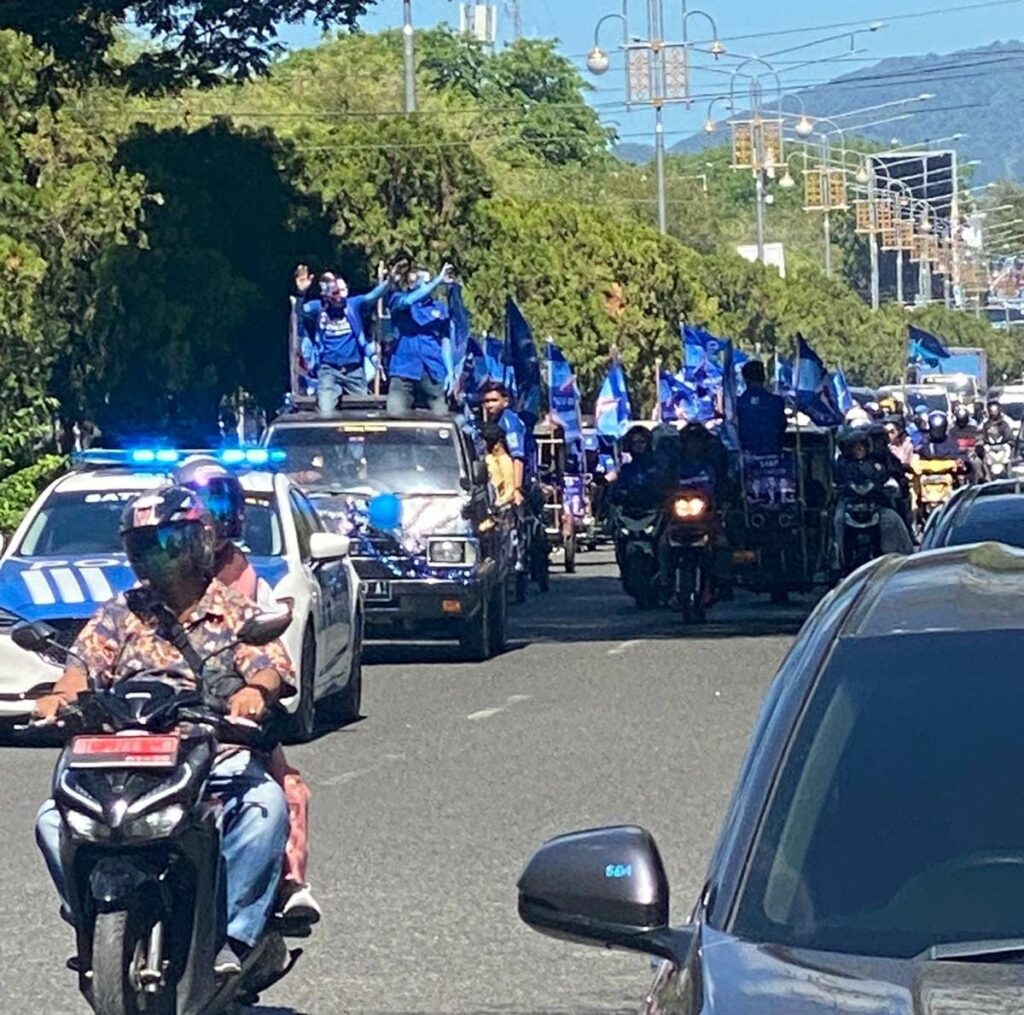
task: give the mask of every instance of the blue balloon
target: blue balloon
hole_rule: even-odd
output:
[[[381,531],[392,531],[398,529],[401,521],[401,502],[395,494],[386,493],[373,497],[368,506],[368,514],[370,525],[374,528]]]

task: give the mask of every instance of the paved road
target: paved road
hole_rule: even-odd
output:
[[[803,611],[744,601],[721,607],[714,624],[688,636],[669,613],[639,614],[621,592],[606,554],[583,556],[579,575],[557,578],[551,594],[516,610],[511,651],[486,665],[461,665],[444,646],[373,648],[365,674],[364,721],[291,752],[313,786],[314,879],[328,914],[295,972],[264,1000],[262,1015],[476,1013],[548,1015],[633,1012],[649,980],[648,964],[640,957],[564,945],[531,933],[516,919],[514,882],[532,848],[558,832],[622,821],[639,822],[656,833],[675,890],[674,916],[685,918],[699,884],[758,703]],[[34,810],[45,795],[54,753],[44,749],[0,749],[3,844],[0,884],[0,1010],[69,1012],[85,1010],[62,963],[72,948],[30,836]]]

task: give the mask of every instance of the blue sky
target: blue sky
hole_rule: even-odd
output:
[[[857,34],[855,45],[859,52],[851,54],[849,37],[776,57],[784,90],[859,69],[885,57],[948,52],[1021,36],[1024,1],[1000,2],[973,9],[949,10],[954,7],[975,6],[968,0],[861,0],[853,4],[839,0],[772,0],[711,1],[698,5],[715,19],[729,52],[762,56],[845,31],[849,22],[857,20],[865,27],[872,22],[887,22],[886,27]],[[594,24],[603,13],[620,9],[619,0],[520,0],[524,35],[560,39],[560,48],[583,68],[585,54],[593,44]],[[624,77],[620,59],[601,79],[592,79],[597,89],[590,97],[605,121],[615,124],[623,140],[648,142],[652,118],[646,110],[624,110]],[[413,0],[414,23],[428,27],[443,21],[458,24],[458,0]],[[667,140],[670,145],[700,127],[708,105],[705,99],[687,113],[679,108],[669,111]],[[367,32],[401,25],[402,0],[381,0],[362,24]],[[724,59],[715,70],[694,69],[692,91],[707,96],[728,88],[729,77],[720,70],[728,63]],[[663,0],[670,34],[678,39],[684,0]],[[633,34],[645,34],[645,0],[630,0]],[[318,34],[311,29],[296,29],[287,34],[288,43],[297,46],[314,44]],[[691,39],[707,39],[710,30],[704,18],[690,18]],[[620,32],[613,21],[601,37],[612,47]],[[784,61],[828,60],[811,66],[790,67]],[[508,39],[511,25],[507,16],[501,18],[501,39]],[[709,69],[716,66],[709,56],[698,61]],[[912,120],[900,126],[903,133],[912,134]],[[792,31],[820,27],[820,31]]]

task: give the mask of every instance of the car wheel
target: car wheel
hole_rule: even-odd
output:
[[[507,643],[507,596],[504,583],[497,583],[494,593],[491,616],[490,643],[490,650],[491,656],[501,655],[505,651]]]
[[[460,646],[463,657],[469,662],[483,662],[489,658],[491,649],[491,605],[489,599],[484,598],[477,616],[464,623],[460,637]]]
[[[361,715],[362,665],[362,645],[363,619],[361,614],[356,617],[356,626],[351,657],[349,678],[343,689],[329,696],[321,702],[319,710],[324,719],[332,725],[339,725],[357,720]]]
[[[571,532],[566,538],[564,546],[564,566],[566,574],[575,574],[576,568],[577,538],[575,532]]]
[[[312,627],[307,627],[303,641],[298,678],[299,682],[299,702],[296,712],[288,719],[287,734],[288,741],[294,743],[303,743],[308,741],[314,736],[316,715],[315,686],[316,648]]]

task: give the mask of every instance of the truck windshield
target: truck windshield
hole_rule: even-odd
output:
[[[367,495],[385,492],[405,495],[455,493],[460,491],[460,461],[453,427],[421,426],[368,423],[342,424],[335,425],[288,426],[275,429],[270,436],[270,444],[288,454],[283,468],[299,486],[316,493],[349,493]]]

